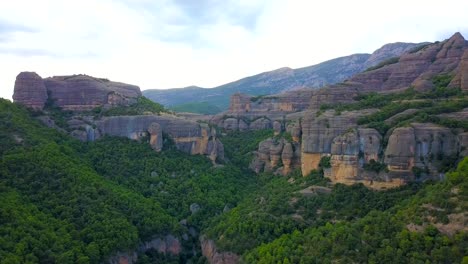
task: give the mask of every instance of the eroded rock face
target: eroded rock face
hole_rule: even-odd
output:
[[[356,130],[351,130],[343,135],[335,137],[333,140],[331,148],[331,176],[334,180],[338,181],[347,178],[356,178],[358,175],[358,165],[359,143],[358,134]]]
[[[273,138],[269,138],[259,143],[258,151],[254,152],[254,157],[250,165],[251,169],[258,173],[265,171],[268,172],[274,171],[280,174],[285,175],[289,173],[294,169],[300,167],[300,144],[293,142],[288,142],[285,138],[277,139]]]
[[[47,90],[44,84],[43,80],[39,75],[34,72],[21,72],[16,78],[14,89],[13,100],[26,106],[38,110],[42,110],[47,100]]]
[[[76,136],[83,141],[92,141],[103,135],[107,135],[125,137],[135,140],[139,140],[149,135],[151,147],[157,151],[161,151],[163,144],[163,133],[167,134],[174,142],[178,149],[187,153],[195,155],[198,154],[208,156],[214,164],[218,160],[224,160],[224,149],[222,144],[217,137],[216,130],[207,125],[201,124],[172,116],[142,115],[138,116],[123,116],[105,117],[99,120],[88,119],[87,122],[77,123],[80,121],[76,121],[75,127],[77,132]],[[97,128],[92,128],[90,121],[93,125]]]
[[[359,138],[359,147],[360,155],[362,159],[361,164],[368,163],[372,160],[377,161],[379,160],[379,155],[381,152],[381,147],[382,137],[378,131],[374,129],[370,128],[358,128]]]
[[[280,134],[283,130],[283,126],[281,122],[279,121],[274,121],[273,124],[273,128],[274,134],[275,136]]]
[[[270,120],[266,118],[259,118],[250,123],[249,128],[251,130],[261,130],[270,129],[272,128],[272,124],[271,120]]]
[[[202,237],[200,240],[201,242],[202,253],[207,259],[210,264],[235,264],[240,262],[240,257],[234,253],[230,252],[219,252],[213,240],[206,239]]]
[[[56,105],[66,110],[75,110],[79,111],[86,110],[90,110],[96,107],[107,105],[129,105],[135,102],[137,97],[141,96],[141,92],[138,86],[115,82],[104,79],[100,79],[85,75],[76,75],[72,76],[57,76],[44,79],[45,85]]]
[[[395,129],[390,136],[387,147],[385,151],[385,162],[388,166],[389,172],[405,172],[410,173],[414,167],[425,168],[430,167],[439,160],[449,156],[457,154],[460,139],[451,132],[450,129],[433,124],[427,123],[412,123],[410,127],[403,127]]]
[[[302,175],[308,175],[313,170],[318,168],[318,165],[322,156],[332,154],[332,143],[335,138],[344,134],[349,130],[357,128],[357,118],[360,116],[371,113],[371,110],[366,110],[364,111],[360,111],[344,112],[340,115],[335,115],[334,111],[328,111],[317,117],[315,112],[311,112],[305,116],[301,124],[302,128]]]
[[[468,49],[466,49],[463,54],[459,67],[458,72],[450,84],[451,87],[459,87],[464,91],[468,91]]]
[[[135,103],[137,97],[141,96],[141,92],[138,86],[131,85],[107,80],[84,75],[60,76],[56,76],[44,79],[34,72],[22,72],[17,77],[15,84],[15,91],[13,97],[14,101],[36,109],[42,109],[48,98],[57,106],[65,110],[71,110],[75,111],[90,110],[96,107],[105,106],[111,107],[118,105],[126,106]]]
[[[148,132],[150,136],[150,144],[153,149],[158,152],[162,150],[163,144],[162,131],[161,126],[157,123],[154,122],[150,124],[148,128]]]
[[[389,139],[388,146],[385,151],[385,163],[388,164],[388,168],[393,171],[407,171],[411,170],[415,163],[414,157],[415,155],[415,147],[416,141],[414,133],[414,129],[411,127],[401,127],[395,129],[391,135]]]

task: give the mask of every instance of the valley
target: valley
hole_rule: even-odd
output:
[[[274,81],[263,81],[267,73],[225,85],[240,87],[244,90],[224,89],[226,102],[219,101],[218,110],[228,107],[224,112],[208,111],[212,115],[184,114],[173,112],[137,86],[81,74],[43,78],[34,72],[21,72],[15,79],[13,102],[0,98],[0,263],[205,263],[218,264],[251,263],[465,263],[468,259],[468,43],[459,32],[448,39],[433,43],[415,44],[401,43],[383,47],[381,51],[363,56],[354,70],[345,71],[334,64],[328,67],[315,65],[334,78],[303,81],[284,79],[283,75],[298,74],[306,69],[282,69]],[[253,84],[244,84],[249,80],[263,84],[268,93]],[[193,93],[202,88],[191,87]]]

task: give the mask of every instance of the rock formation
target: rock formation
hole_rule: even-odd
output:
[[[167,235],[162,238],[155,238],[149,241],[143,242],[138,246],[136,250],[129,252],[119,252],[109,258],[108,261],[109,264],[131,264],[136,263],[138,259],[138,255],[146,252],[150,250],[156,250],[157,252],[163,254],[178,255],[182,252],[182,247],[180,241],[175,237],[171,235]]]
[[[390,171],[399,172],[407,174],[411,174],[414,167],[432,169],[434,163],[452,155],[456,155],[459,150],[459,145],[463,144],[462,139],[453,134],[450,129],[433,124],[427,123],[412,123],[410,127],[401,127],[394,130],[389,138],[388,145],[385,152],[384,162],[387,164]]]
[[[201,243],[202,253],[206,258],[210,264],[235,264],[239,263],[240,259],[240,257],[234,253],[230,252],[219,252],[213,240],[210,240],[202,237],[200,240]]]
[[[81,111],[93,109],[99,107],[128,106],[136,102],[141,93],[137,86],[114,82],[85,75],[57,76],[44,79],[32,72],[22,72],[17,77],[15,84],[14,101],[38,110],[42,110],[47,102],[66,110],[74,110],[73,116],[67,120],[70,135],[82,141],[94,141],[104,135],[121,136],[137,140],[148,137],[152,148],[156,151],[161,151],[163,144],[163,132],[174,141],[178,149],[187,153],[205,155],[209,157],[213,163],[224,158],[224,151],[222,143],[217,139],[215,130],[206,125],[169,115],[118,116],[97,118]],[[49,126],[59,129],[46,115],[40,118]]]
[[[249,167],[257,173],[264,171],[273,171],[279,174],[285,175],[289,173],[294,169],[300,167],[300,144],[293,142],[288,142],[285,138],[278,139],[274,138],[270,138],[260,142],[258,149],[254,154],[254,157]]]
[[[148,132],[150,136],[150,144],[153,149],[158,152],[161,151],[161,150],[163,146],[162,131],[161,126],[157,123],[154,122],[150,124],[148,128]]]
[[[193,155],[197,154],[206,155],[214,162],[224,159],[224,149],[222,144],[216,136],[216,130],[202,124],[171,116],[144,115],[142,116],[125,116],[105,117],[95,123],[100,134],[105,135],[120,136],[138,140],[150,135],[151,146],[156,150],[162,149],[162,133],[167,134],[174,142],[177,148],[180,150]]]
[[[56,76],[43,79],[34,72],[22,72],[17,77],[13,97],[14,101],[36,109],[42,110],[47,99],[56,106],[60,107],[65,110],[81,111],[88,110],[101,106],[110,107],[117,105],[129,105],[135,102],[137,97],[142,95],[138,86],[115,82],[85,75]]]
[[[47,90],[45,86],[42,78],[37,74],[33,72],[21,72],[16,78],[14,89],[13,100],[28,107],[38,110],[42,110],[48,98],[47,94]]]

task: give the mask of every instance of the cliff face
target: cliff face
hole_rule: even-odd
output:
[[[295,142],[289,142],[284,139],[269,138],[259,143],[258,150],[254,152],[254,157],[250,165],[251,169],[258,173],[262,171],[272,171],[278,174],[286,175],[296,168],[299,168],[301,159],[300,144]]]
[[[65,110],[74,110],[73,116],[67,120],[70,131],[70,135],[82,141],[94,141],[105,135],[120,136],[138,140],[148,137],[151,147],[156,151],[161,151],[163,145],[164,137],[168,137],[172,139],[179,150],[194,155],[198,154],[207,156],[214,162],[224,159],[224,151],[222,143],[216,138],[216,130],[206,125],[169,115],[116,116],[98,118],[94,116],[86,116],[86,112],[80,112],[98,107],[110,108],[114,106],[128,106],[136,103],[137,99],[142,94],[137,86],[114,82],[85,75],[61,76],[43,79],[35,73],[23,72],[18,75],[15,84],[14,101],[37,110],[42,110],[47,101]],[[45,116],[41,118],[47,126],[56,127],[49,117]]]
[[[138,259],[138,255],[146,252],[150,250],[154,250],[162,254],[179,255],[182,250],[182,246],[178,238],[171,235],[168,235],[162,238],[155,238],[149,241],[143,242],[138,246],[136,250],[129,252],[119,252],[112,256],[108,259],[107,263],[112,264],[131,264],[136,263]]]
[[[43,79],[35,73],[29,72],[23,72],[18,75],[15,84],[13,100],[26,106],[41,110],[44,106],[48,98],[57,106],[65,110],[81,111],[86,110],[90,110],[96,107],[102,106],[129,105],[135,102],[137,97],[141,96],[141,92],[138,86],[115,82],[110,81],[106,79],[100,79],[85,75],[61,76],[57,76]]]
[[[251,167],[255,172],[270,171],[285,174],[292,168],[300,166],[304,176],[317,169],[322,158],[330,157],[330,168],[326,168],[325,175],[335,182],[352,183],[360,182],[376,188],[397,186],[412,181],[439,177],[438,168],[445,157],[452,158],[466,153],[466,137],[463,131],[453,130],[429,123],[412,123],[408,126],[394,129],[386,135],[382,135],[374,129],[359,127],[357,123],[358,118],[380,110],[369,109],[338,114],[331,110],[322,113],[318,111],[321,105],[326,104],[332,105],[352,103],[357,95],[373,92],[381,93],[398,92],[412,86],[419,91],[425,91],[434,88],[433,79],[437,76],[452,76],[449,87],[459,87],[465,92],[468,88],[468,42],[457,32],[451,38],[444,41],[426,45],[410,51],[406,50],[400,58],[380,64],[362,73],[356,75],[343,83],[329,86],[318,90],[300,90],[257,98],[239,94],[232,95],[230,110],[211,119],[211,123],[227,130],[239,130],[273,128],[277,136],[284,130],[291,134],[292,142],[288,142],[283,139],[269,139],[260,143]],[[286,171],[281,165],[281,152],[285,147],[287,142],[295,150],[301,148],[300,154],[293,151],[293,155],[285,155],[289,167]],[[449,118],[453,120],[466,120],[466,110],[459,112],[439,115],[440,118]],[[403,113],[399,113],[385,121],[388,126],[399,117],[417,112],[417,109],[408,109]]]
[[[293,168],[301,168],[304,177],[314,170],[319,169],[319,164],[324,157],[328,157],[330,161],[330,167],[324,169],[324,174],[334,182],[351,184],[359,182],[373,188],[389,188],[402,185],[408,182],[429,179],[439,179],[438,167],[444,160],[463,155],[468,143],[466,133],[455,134],[448,128],[429,123],[412,123],[407,127],[399,127],[388,133],[388,144],[383,145],[383,137],[377,130],[370,128],[360,128],[356,121],[359,116],[369,114],[377,110],[368,110],[344,112],[339,115],[330,110],[318,116],[315,112],[307,112],[300,123],[291,123],[286,131],[295,133],[296,137],[301,134],[299,142],[290,142],[283,138],[270,138],[260,143],[250,167],[256,172],[268,171],[284,175],[288,174]],[[378,170],[376,166],[382,166]]]
[[[103,135],[107,135],[125,137],[135,140],[139,140],[148,137],[152,148],[156,151],[161,151],[163,145],[164,137],[168,137],[173,140],[177,148],[182,151],[194,155],[198,154],[208,156],[213,163],[224,158],[224,149],[222,144],[217,137],[216,130],[206,125],[169,115],[162,116],[154,115],[141,115],[137,116],[120,116],[106,117],[96,120],[92,117],[86,117],[78,116],[72,119],[68,122],[72,130],[71,135],[83,141],[93,141],[98,139]]]
[[[219,252],[213,240],[211,240],[207,239],[203,237],[200,239],[201,245],[202,253],[206,258],[210,264],[236,264],[240,262],[240,257],[234,253],[230,252]]]
[[[16,78],[14,89],[13,99],[14,101],[37,110],[43,109],[47,99],[47,90],[45,86],[42,78],[37,74],[33,72],[21,72]]]

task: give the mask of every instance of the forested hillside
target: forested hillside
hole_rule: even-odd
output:
[[[410,262],[459,263],[466,260],[468,241],[466,226],[468,171],[468,157],[459,163],[457,170],[453,166],[443,182],[415,183],[389,190],[373,191],[361,185],[331,184],[320,168],[304,178],[298,170],[285,177],[266,172],[256,176],[247,168],[260,141],[273,136],[273,130],[228,133],[221,137],[227,161],[215,167],[206,157],[199,155],[192,156],[177,150],[173,142],[166,137],[162,151],[158,153],[151,149],[147,138],[139,141],[107,136],[97,141],[83,143],[53,129],[47,128],[34,118],[38,113],[2,99],[0,105],[0,203],[0,263],[96,263],[107,262],[111,256],[137,254],[137,263],[187,263],[204,263],[212,260],[201,255],[203,242],[207,239],[213,240],[219,253],[230,251],[246,263],[329,263],[333,262],[406,263]],[[153,248],[142,249],[143,243],[168,236],[176,238],[177,243],[163,252]],[[372,101],[373,95],[360,102]],[[381,119],[376,116],[372,121],[378,123]]]
[[[95,263],[103,261],[113,253],[135,249],[139,243],[169,234],[179,237],[188,233],[189,229],[197,230],[203,227],[209,218],[222,212],[225,207],[233,207],[247,192],[252,191],[255,178],[248,172],[230,164],[213,168],[209,160],[201,156],[191,156],[176,150],[170,142],[166,142],[163,153],[155,153],[147,144],[120,138],[105,138],[95,143],[85,144],[44,126],[32,118],[32,114],[25,109],[3,99],[0,103],[1,160],[0,165],[0,198],[2,202],[0,217],[0,263]],[[183,251],[174,260],[192,258],[191,248],[199,242],[196,233],[182,245],[190,249],[187,257]],[[178,223],[185,220],[183,225]]]

